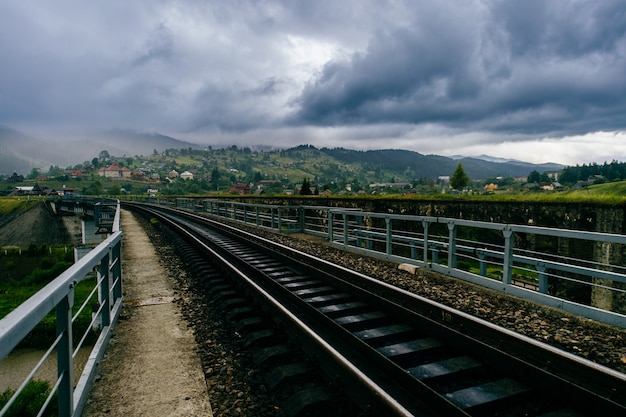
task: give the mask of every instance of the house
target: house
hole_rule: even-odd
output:
[[[56,195],[56,191],[45,186],[41,187],[37,183],[32,186],[17,186],[7,195],[12,196],[45,196]]]
[[[538,185],[541,189],[547,191],[551,191],[555,188],[553,183],[549,182],[539,182]]]
[[[171,170],[168,174],[168,178],[177,178],[179,175],[179,173],[175,170]]]
[[[76,191],[74,188],[64,187],[62,190],[62,195],[65,197],[71,197],[75,195]]]
[[[10,194],[9,192],[9,196],[17,196],[32,195],[33,193],[33,186],[16,186]]]
[[[228,192],[231,193],[237,193],[243,195],[251,194],[251,189],[249,184],[239,183],[231,187]]]
[[[191,180],[194,178],[194,174],[189,171],[186,171],[181,174],[180,175],[181,178],[187,180]]]
[[[497,190],[498,188],[498,184],[491,183],[484,186],[484,190],[488,192],[493,192]]]
[[[131,172],[131,178],[134,180],[143,180],[145,177],[145,173],[140,170],[135,170]]]
[[[110,165],[99,168],[98,172],[99,176],[112,179],[127,179],[131,177],[132,172],[129,168],[125,167],[119,167],[115,162]]]

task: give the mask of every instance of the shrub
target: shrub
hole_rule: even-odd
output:
[[[36,268],[35,270],[21,281],[23,285],[42,284],[46,284],[59,275],[69,267],[71,266],[71,263],[63,262],[56,262],[51,268],[47,269]]]
[[[47,381],[39,380],[34,380],[29,382],[23,391],[6,413],[4,417],[25,417],[36,416],[43,405],[51,390],[51,386]],[[53,399],[48,406],[43,416],[56,416],[58,412],[57,400]],[[7,403],[15,392],[15,390],[7,389],[0,396],[0,410]]]

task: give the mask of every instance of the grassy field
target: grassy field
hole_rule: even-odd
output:
[[[3,216],[9,215],[15,211],[24,209],[37,203],[38,200],[36,198],[28,199],[24,197],[19,198],[11,197],[0,197],[0,218]]]
[[[58,247],[49,247],[38,247],[3,249],[0,254],[0,319],[7,315],[73,264],[73,248],[64,246]],[[21,344],[20,347],[45,347],[54,339],[56,331],[55,313],[53,310],[31,333]],[[89,295],[95,283],[95,278],[82,281],[75,288],[74,314]],[[91,310],[87,309],[75,322],[75,334],[82,333],[91,319]]]

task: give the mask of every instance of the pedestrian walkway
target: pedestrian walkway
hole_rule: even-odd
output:
[[[125,305],[104,359],[100,365],[99,374],[82,417],[121,416],[127,417],[150,416],[169,416],[173,417],[212,416],[208,393],[194,337],[174,300],[174,293],[165,268],[160,264],[154,248],[147,235],[131,212],[122,210],[121,225],[123,233],[123,288]]]

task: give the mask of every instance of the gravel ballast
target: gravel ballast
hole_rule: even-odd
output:
[[[251,229],[255,234],[348,268],[489,321],[498,325],[626,374],[626,331],[587,319],[582,318],[557,310],[422,269],[417,269],[415,274],[400,270],[397,264],[331,248],[325,240],[303,235],[286,235],[258,229]],[[246,352],[240,350],[235,336],[217,310],[202,295],[194,291],[194,279],[185,268],[184,261],[175,256],[169,241],[152,228],[149,234],[172,275],[177,280],[183,314],[195,331],[197,344],[209,390],[211,405],[216,416],[281,416],[281,409],[264,387],[261,377],[253,367]]]

